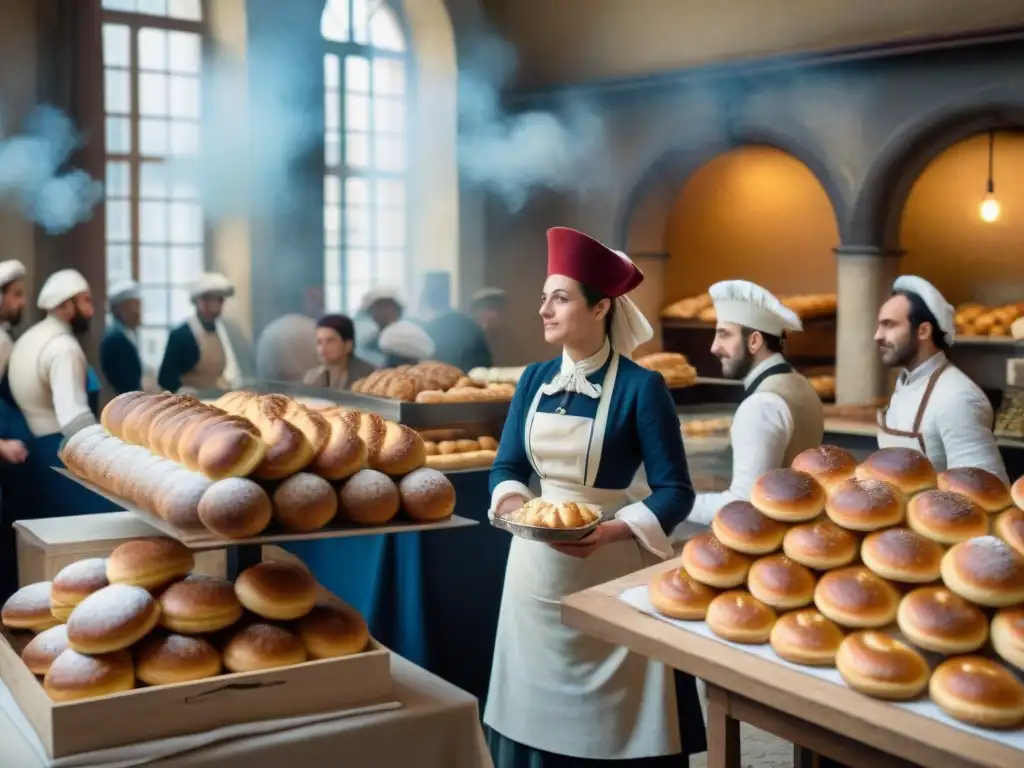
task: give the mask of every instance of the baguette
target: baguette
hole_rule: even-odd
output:
[[[479,450],[462,453],[443,454],[428,456],[426,462],[426,466],[441,471],[450,471],[486,467],[492,464],[496,455],[496,451],[488,450]]]
[[[301,409],[287,398],[275,395],[259,395],[249,392],[238,391],[227,393],[216,401],[214,406],[228,413],[248,420],[258,429],[261,437],[270,447],[263,460],[253,473],[256,477],[267,480],[280,480],[303,470],[313,461],[325,435],[313,434],[315,442],[311,441],[309,436],[296,422],[308,422],[297,412]],[[315,428],[310,428],[311,434],[316,432]]]

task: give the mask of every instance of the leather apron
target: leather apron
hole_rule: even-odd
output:
[[[900,447],[914,449],[927,456],[926,443],[921,431],[921,427],[932,394],[940,376],[946,371],[950,364],[946,362],[931,374],[927,383],[910,432],[887,427],[888,405],[878,411],[877,417],[878,431],[877,437],[879,448]]]

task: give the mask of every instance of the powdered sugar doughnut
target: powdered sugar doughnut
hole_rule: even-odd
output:
[[[72,701],[102,696],[133,689],[135,681],[131,655],[125,650],[94,656],[81,654],[70,648],[59,655],[52,664],[44,679],[44,689],[53,701]]]
[[[321,529],[334,518],[338,509],[338,496],[328,481],[317,475],[310,473],[299,473],[283,481],[274,492],[273,499],[274,517],[285,526],[295,531],[311,531]]]
[[[198,505],[198,516],[203,525],[213,533],[232,539],[239,539],[259,535],[269,525],[272,515],[271,501],[264,489],[253,481],[246,478],[227,478],[212,483],[203,494]]]
[[[223,656],[224,666],[232,672],[244,672],[268,669],[302,663],[307,657],[304,645],[297,635],[275,624],[256,622],[241,629],[225,646]]]
[[[177,475],[173,484],[162,486],[157,501],[158,515],[179,530],[188,532],[201,530],[205,527],[199,514],[199,506],[202,498],[213,484],[212,480],[197,472],[186,471]]]
[[[51,611],[56,618],[66,621],[74,607],[89,595],[107,586],[109,582],[106,573],[106,558],[89,558],[72,563],[65,567],[54,577],[51,588]]]
[[[456,500],[454,487],[448,478],[441,472],[434,469],[424,467],[413,471],[404,477],[398,484],[402,507],[410,517],[419,521],[430,522],[442,520],[450,517],[454,510]]]
[[[156,600],[144,588],[123,584],[112,584],[87,597],[74,608],[68,621],[67,628],[69,646],[80,653],[91,654],[103,654],[127,648],[148,634],[157,624],[160,614],[160,607]]]
[[[60,623],[51,612],[51,582],[45,581],[28,585],[15,592],[4,604],[0,613],[0,620],[6,626],[13,629],[21,629],[38,632],[48,629]]]
[[[139,644],[136,653],[138,679],[149,685],[160,685],[194,681],[211,677],[221,673],[221,655],[210,642],[202,638],[172,634],[155,633]]]
[[[339,492],[340,513],[347,520],[354,523],[368,525],[382,525],[391,521],[398,512],[400,505],[400,496],[398,488],[390,477],[376,470],[364,469],[352,476],[341,488]]]
[[[62,624],[46,630],[37,635],[24,648],[21,655],[22,660],[34,675],[43,676],[47,673],[54,660],[65,650],[69,648],[67,636],[66,625]]]

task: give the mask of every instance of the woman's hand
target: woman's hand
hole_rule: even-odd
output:
[[[14,439],[10,440],[0,440],[0,461],[15,464],[21,464],[27,459],[28,453],[27,449],[23,442],[19,440]]]
[[[495,511],[494,517],[499,518],[504,518],[523,507],[527,503],[527,499],[523,496],[518,494],[513,494],[504,498],[499,504]]]
[[[600,523],[593,532],[577,542],[553,543],[549,545],[563,554],[579,558],[587,557],[600,548],[607,544],[629,540],[633,535],[627,524],[620,520],[612,520]]]

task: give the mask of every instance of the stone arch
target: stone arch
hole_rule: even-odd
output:
[[[812,137],[799,131],[784,131],[767,125],[742,128],[727,139],[714,139],[697,146],[671,149],[661,155],[642,172],[621,205],[616,218],[614,241],[617,247],[630,252],[663,252],[664,246],[636,236],[637,231],[650,230],[642,224],[650,222],[666,222],[673,204],[681,189],[698,170],[718,156],[743,146],[757,145],[771,147],[791,155],[809,169],[821,185],[832,205],[841,241],[846,242],[847,201],[847,185],[840,173],[826,161],[827,154]]]
[[[1024,126],[1024,82],[1013,82],[994,87],[967,92],[927,114],[909,119],[899,126],[886,146],[867,172],[853,208],[845,244],[872,246],[888,251],[899,251],[900,223],[904,207],[914,184],[929,163],[950,146],[974,134],[992,129]]]

